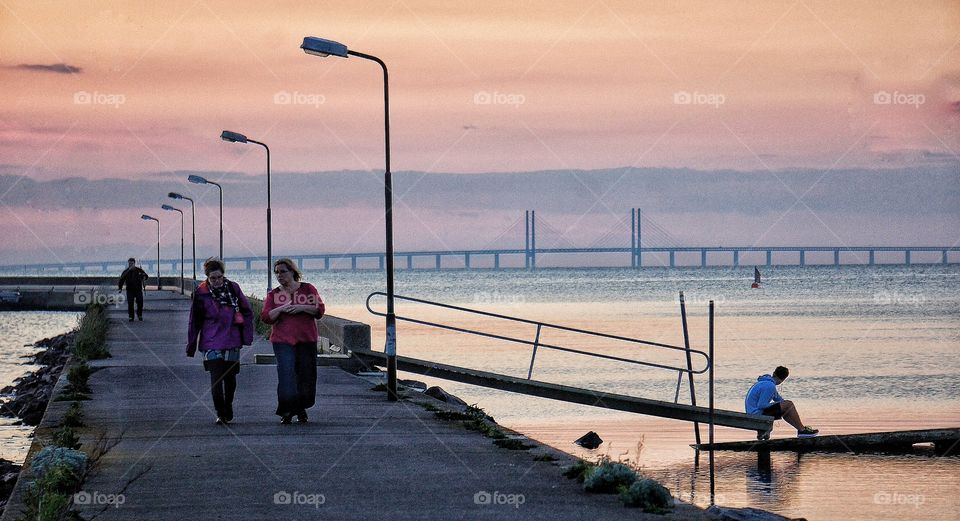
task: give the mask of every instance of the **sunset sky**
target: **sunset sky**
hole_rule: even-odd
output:
[[[298,48],[304,36],[322,36],[384,59],[390,69],[393,170],[463,174],[633,167],[752,171],[923,168],[958,170],[960,146],[960,3],[953,1],[909,2],[864,1],[641,2],[608,0],[577,2],[248,2],[203,0],[151,2],[0,1],[0,175],[47,181],[71,177],[141,180],[183,171],[263,174],[263,154],[258,147],[224,143],[217,136],[226,128],[270,144],[274,172],[379,171],[383,168],[382,77],[376,64],[359,59],[321,58],[306,55]],[[13,251],[68,258],[67,244],[77,239],[56,231],[58,221],[83,231],[86,218],[104,228],[103,244],[121,248],[139,244],[136,234],[123,231],[141,223],[110,224],[140,210],[46,208],[8,199],[8,190],[0,195],[7,217],[2,231],[17,241],[4,246],[4,256],[22,258]],[[843,233],[823,233],[823,243],[839,238]],[[610,208],[620,219],[627,208]],[[283,208],[282,190],[273,205]]]

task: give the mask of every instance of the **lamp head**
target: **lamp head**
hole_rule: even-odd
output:
[[[173,192],[169,192],[167,196],[173,199],[182,199],[184,198],[181,194]]]
[[[160,207],[164,210],[173,211],[177,211],[179,212],[180,210],[167,204],[164,204]]]
[[[146,220],[151,220],[159,222],[158,219],[155,218],[145,214],[143,214],[142,216],[141,214],[141,219]]]
[[[333,41],[315,37],[305,37],[301,46],[305,53],[318,56],[324,57],[332,55],[345,58],[348,57],[348,50],[346,45]]]
[[[223,130],[220,136],[222,140],[230,142],[247,143],[248,140],[246,136],[242,134],[226,130]]]
[[[207,184],[208,180],[201,176],[195,175],[191,175],[188,177],[188,181],[195,184]]]

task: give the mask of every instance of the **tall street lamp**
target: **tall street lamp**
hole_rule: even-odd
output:
[[[386,265],[387,289],[386,337],[385,352],[387,356],[388,384],[388,400],[394,401],[398,400],[397,391],[396,328],[396,319],[394,311],[394,270],[392,204],[392,179],[390,167],[390,143],[388,73],[386,64],[380,59],[372,55],[350,50],[342,43],[315,37],[305,37],[301,46],[305,53],[322,57],[333,56],[346,58],[350,55],[376,62],[383,70],[384,92],[385,166],[384,186],[385,204]]]
[[[217,187],[219,192],[219,258],[224,261],[223,244],[223,197],[222,186],[218,183],[209,180],[201,176],[195,175],[191,175],[187,178],[189,182],[197,184],[211,184]]]
[[[194,200],[191,198],[175,192],[168,193],[168,197],[177,200],[188,200],[191,205],[192,231],[192,235],[193,279],[195,285],[197,279],[196,274],[196,267],[197,263],[196,258],[195,212],[195,207]]]
[[[161,209],[169,211],[175,211],[180,213],[181,223],[181,265],[180,263],[181,271],[181,295],[185,294],[184,262],[184,218],[183,211],[179,209],[166,204],[162,204]]]
[[[267,257],[267,292],[269,293],[272,288],[272,234],[271,211],[271,200],[270,149],[266,144],[249,138],[242,134],[226,130],[221,132],[221,139],[228,142],[241,143],[253,143],[261,146],[266,150],[267,166],[267,206],[266,213]]]
[[[157,280],[157,289],[160,290],[161,288],[160,273],[160,221],[156,218],[145,214],[141,215],[141,219],[146,220],[151,220],[157,222],[157,268],[156,272]]]

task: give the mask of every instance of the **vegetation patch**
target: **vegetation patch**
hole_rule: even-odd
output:
[[[549,454],[540,454],[542,455],[538,455],[533,458],[534,461],[543,462],[553,462],[557,461],[557,458]]]
[[[103,306],[99,304],[91,304],[80,321],[74,341],[73,353],[79,360],[89,360],[109,358],[110,354],[106,347],[106,338],[109,326],[109,319]]]
[[[524,443],[522,439],[512,438],[506,439],[495,439],[494,444],[502,448],[510,450],[528,450],[536,447],[534,445]]]
[[[65,427],[81,427],[85,426],[83,422],[83,412],[81,403],[75,400],[69,407],[65,413],[61,424]]]
[[[673,499],[668,489],[655,480],[647,478],[633,482],[628,488],[621,490],[620,495],[620,499],[626,507],[637,508],[641,508],[644,512],[662,514],[673,508]]]
[[[265,323],[259,318],[264,305],[263,300],[253,297],[248,297],[248,301],[251,307],[253,313],[254,319],[255,330],[258,335],[268,340],[273,327]]]
[[[627,488],[633,484],[638,478],[634,470],[626,465],[609,461],[605,461],[594,467],[589,473],[585,475],[583,485],[585,492],[592,493],[611,494],[620,492],[620,488]]]

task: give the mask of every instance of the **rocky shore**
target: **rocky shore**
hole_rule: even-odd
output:
[[[75,331],[39,341],[34,345],[43,349],[31,357],[29,364],[41,365],[39,369],[16,380],[13,384],[0,390],[3,395],[12,396],[0,405],[0,415],[7,417],[20,418],[16,424],[35,426],[40,423],[57,381],[69,357],[74,338]],[[0,513],[2,513],[10,494],[15,486],[22,466],[0,458]]]
[[[3,416],[20,418],[19,424],[31,426],[38,425],[45,411],[55,385],[69,357],[75,333],[75,331],[39,341],[34,345],[44,349],[32,356],[31,364],[40,365],[40,369],[17,379],[13,384],[0,390],[0,394],[14,396],[2,404],[0,412]]]

